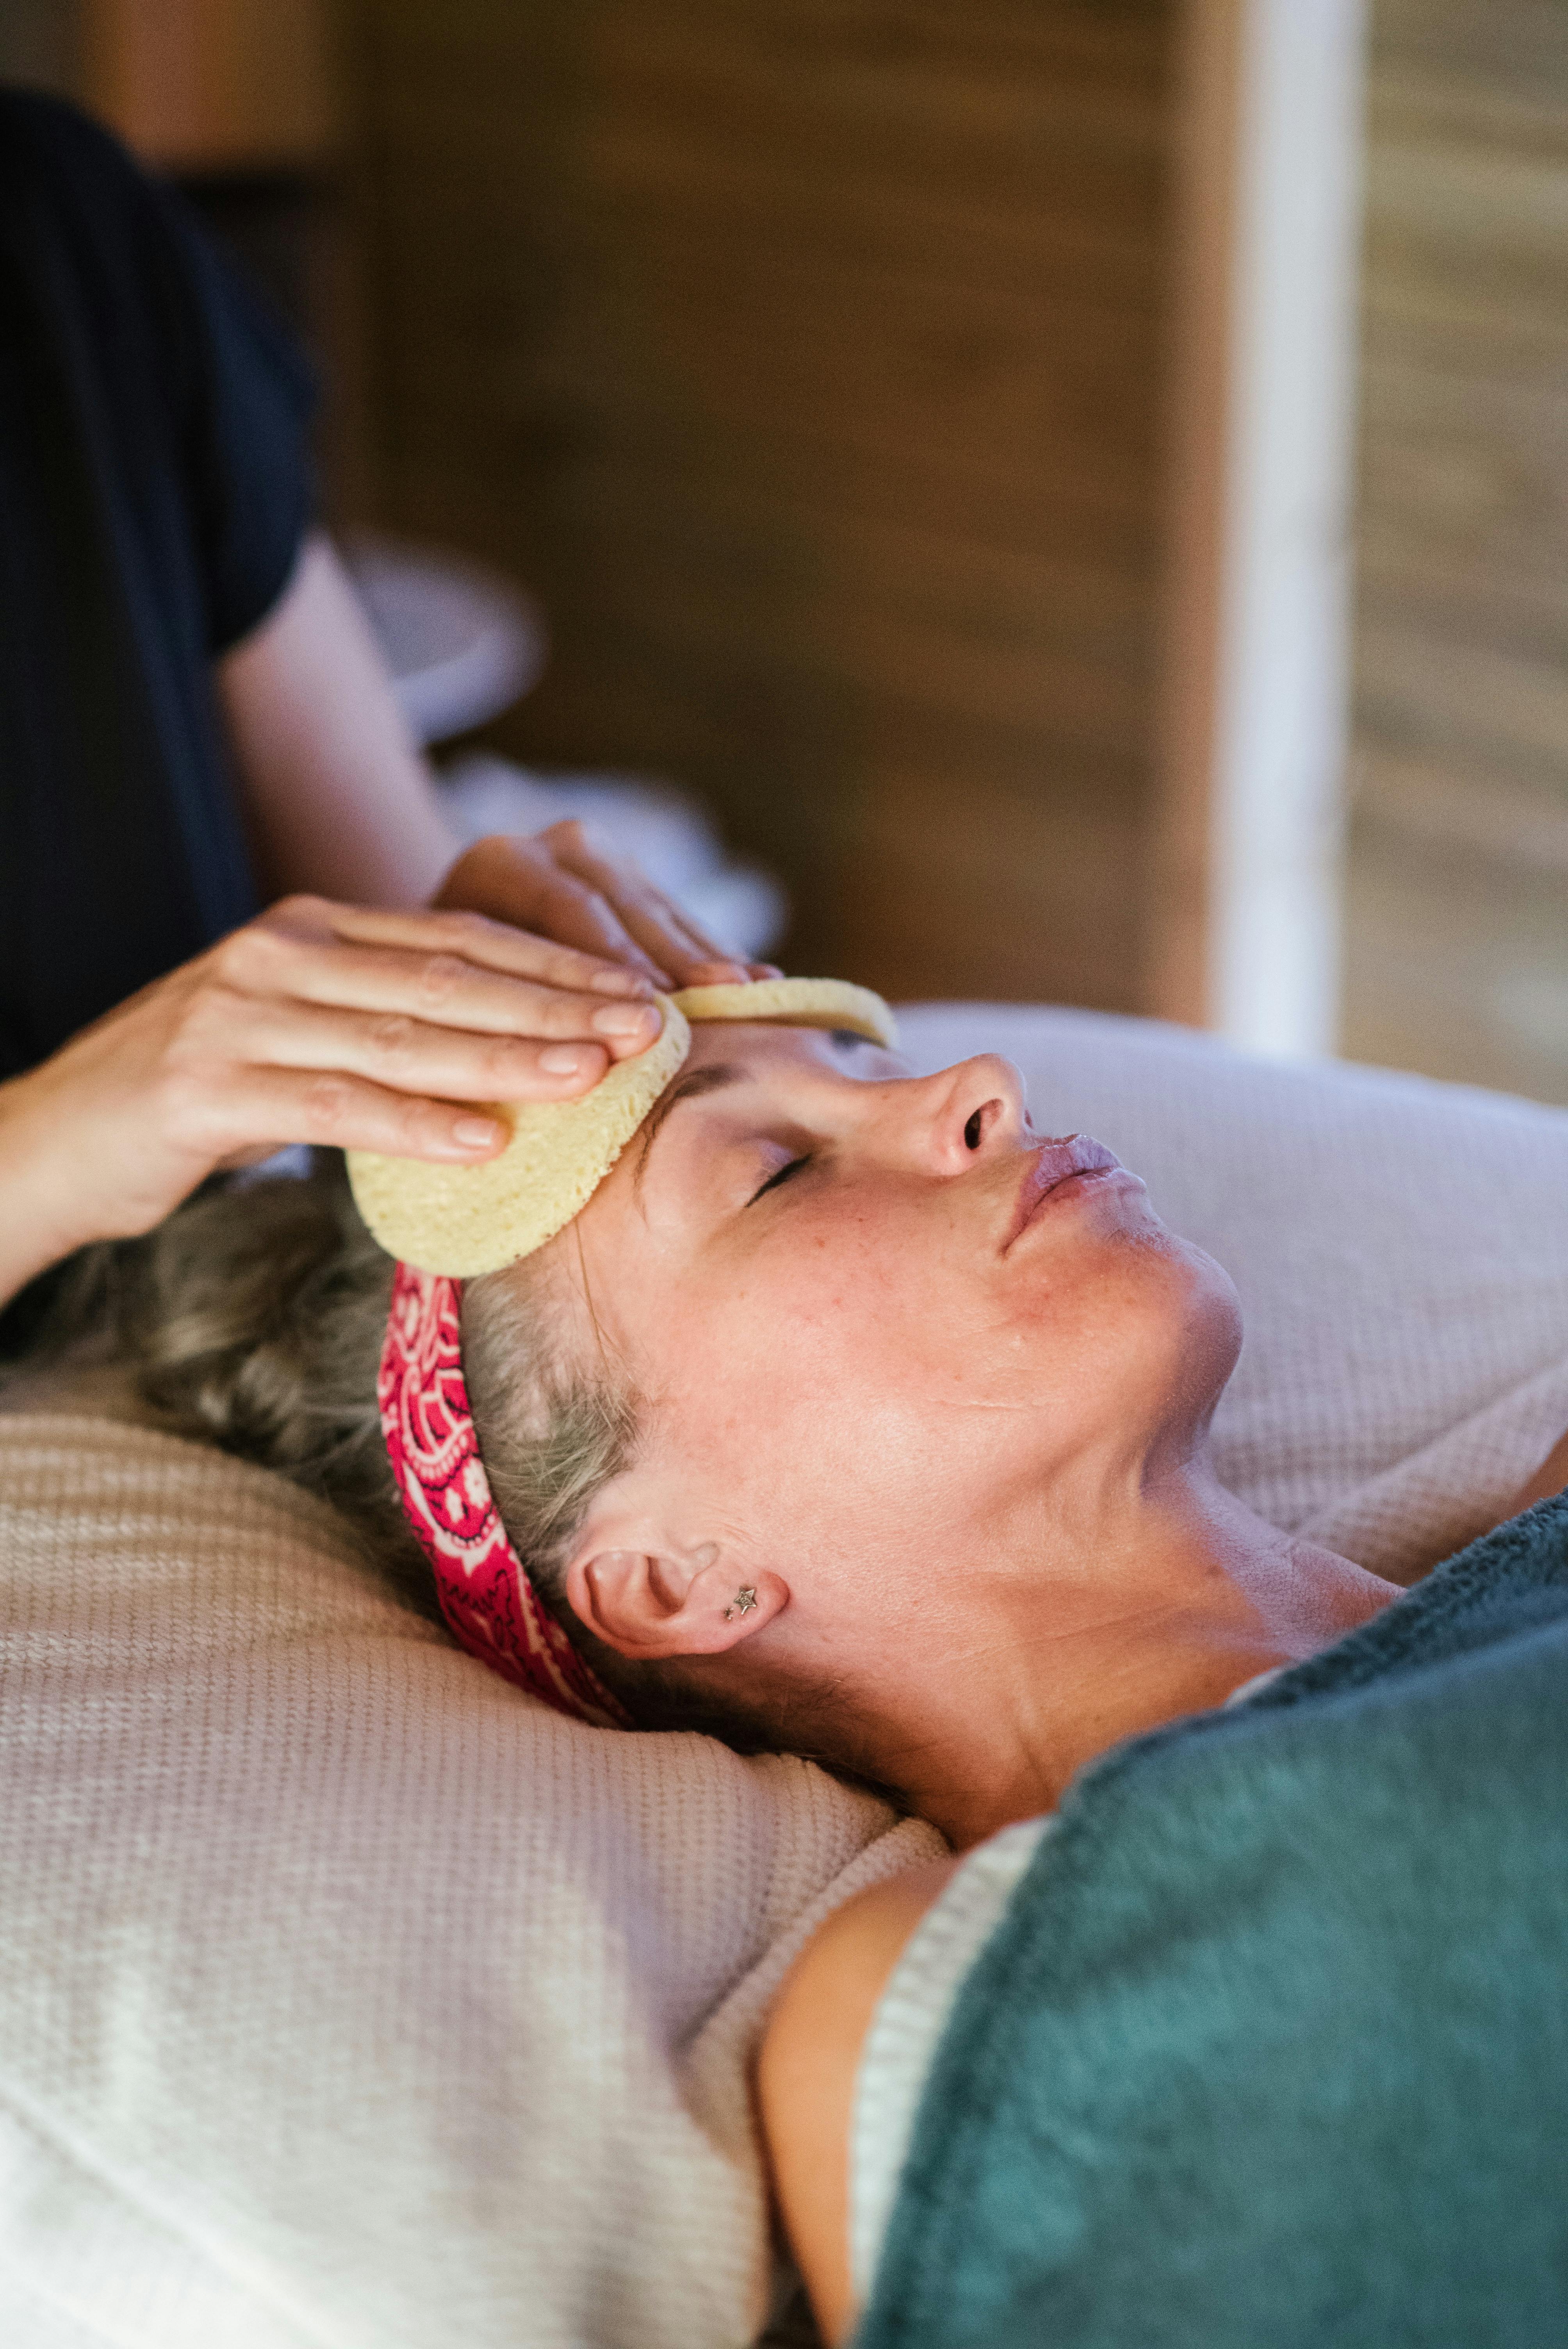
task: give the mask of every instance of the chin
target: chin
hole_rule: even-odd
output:
[[[1211,1410],[1232,1376],[1240,1354],[1243,1331],[1239,1297],[1232,1278],[1221,1265],[1194,1244],[1166,1234],[1179,1318],[1179,1342],[1184,1372],[1188,1378],[1198,1376],[1212,1391]]]
[[[1151,1214],[1136,1226],[1123,1226],[1085,1284],[1099,1352],[1118,1390],[1119,1409],[1151,1424],[1171,1420],[1206,1423],[1236,1366],[1243,1333],[1236,1287],[1224,1268],[1195,1245],[1174,1235]]]

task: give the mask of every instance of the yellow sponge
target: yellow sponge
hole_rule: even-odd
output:
[[[787,978],[686,988],[673,999],[691,1023],[714,1020],[758,1021],[855,1032],[890,1049],[896,1043],[896,1025],[886,1003],[874,992],[841,980]]]
[[[346,1156],[356,1207],[377,1242],[392,1255],[423,1270],[464,1278],[499,1270],[542,1247],[580,1213],[685,1061],[691,1045],[688,1020],[750,1020],[851,1030],[890,1046],[896,1030],[882,999],[865,989],[835,980],[782,979],[686,990],[675,998],[658,997],[665,1024],[656,1041],[643,1054],[613,1064],[592,1092],[573,1101],[498,1105],[497,1114],[511,1123],[511,1137],[497,1157],[480,1165],[451,1166],[354,1151]]]
[[[358,1152],[347,1153],[347,1170],[356,1206],[375,1238],[392,1255],[425,1271],[468,1278],[501,1268],[542,1246],[582,1210],[688,1055],[690,1037],[688,1023],[668,998],[658,998],[665,1026],[654,1044],[639,1055],[613,1064],[590,1092],[573,1101],[500,1105],[497,1113],[512,1123],[511,1138],[498,1156],[480,1165],[452,1166]]]

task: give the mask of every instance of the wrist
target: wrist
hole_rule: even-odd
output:
[[[36,1070],[0,1084],[0,1303],[5,1302],[37,1274],[84,1245],[105,1236],[81,1191],[79,1153],[72,1153],[59,1120],[51,1114],[50,1088]]]

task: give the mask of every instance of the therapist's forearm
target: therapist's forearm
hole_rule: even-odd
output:
[[[35,1071],[0,1084],[0,1308],[4,1308],[37,1274],[98,1235],[73,1191],[71,1151],[59,1149],[46,1084]]]
[[[387,669],[346,573],[328,542],[318,534],[306,540],[291,583],[270,616],[217,665],[216,679],[259,881],[266,902],[301,892],[343,904],[405,911],[432,904],[488,917],[621,963],[665,984],[695,985],[769,975],[770,967],[739,962],[624,857],[568,822],[531,839],[496,837],[466,849],[449,830],[428,768],[408,735]]]
[[[306,540],[291,582],[272,614],[217,664],[217,687],[263,891],[268,900],[302,890],[345,903],[411,908],[428,902],[459,850],[441,814],[427,765],[407,732],[387,668],[345,570],[327,539],[315,533]]]

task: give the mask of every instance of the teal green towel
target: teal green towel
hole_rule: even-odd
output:
[[[1568,1499],[1554,1499],[1476,1543],[1361,1630],[1231,1711],[1206,1714],[1119,1748],[1082,1775],[963,1991],[930,2075],[858,2349],[1542,2349],[1568,2342]]]

